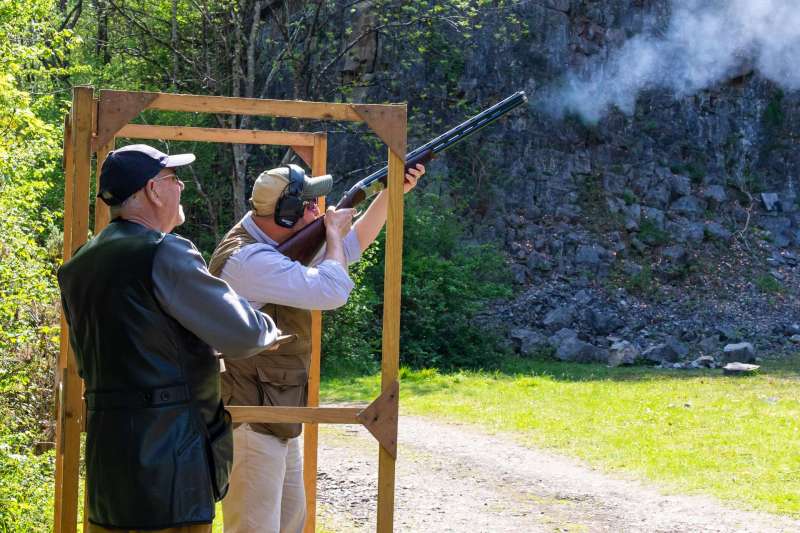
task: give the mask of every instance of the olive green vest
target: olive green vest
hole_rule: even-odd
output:
[[[307,401],[307,385],[311,354],[311,314],[309,310],[267,303],[260,310],[272,317],[282,334],[297,334],[297,340],[282,345],[275,350],[267,350],[251,358],[225,361],[225,370],[222,374],[222,398],[226,405],[305,406]],[[227,260],[244,246],[259,242],[244,229],[240,222],[232,228],[217,246],[210,261],[209,270],[213,275],[220,277]],[[283,438],[297,437],[301,432],[303,424],[271,423],[267,424],[250,424],[255,431]]]

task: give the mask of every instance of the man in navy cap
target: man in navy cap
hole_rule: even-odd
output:
[[[86,461],[89,531],[126,530],[155,530],[210,533],[216,501],[225,496],[232,459],[231,421],[220,400],[218,351],[232,359],[246,358],[272,346],[279,332],[271,318],[253,308],[224,282],[208,273],[204,260],[192,243],[169,232],[185,220],[180,200],[183,187],[175,168],[192,163],[194,154],[168,155],[146,145],[131,145],[110,153],[101,170],[97,196],[111,207],[112,222],[58,270],[63,305],[80,374],[84,380],[87,409]]]

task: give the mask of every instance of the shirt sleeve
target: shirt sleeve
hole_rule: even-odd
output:
[[[350,265],[360,260],[362,252],[360,244],[357,235],[354,230],[351,229],[345,237],[343,241],[345,258],[348,265]],[[326,251],[326,244],[323,245],[314,257],[310,263],[313,267],[322,261]]]
[[[345,268],[333,260],[326,260],[313,267],[308,267],[285,256],[270,245],[258,243],[243,247],[227,261],[221,275],[238,294],[254,304],[270,303],[312,310],[328,310],[337,308],[345,304],[354,285]]]
[[[244,358],[261,352],[273,342],[277,335],[277,329],[271,317],[252,308],[248,302],[235,293],[227,283],[210,274],[200,253],[190,241],[174,235],[167,235],[156,252],[152,273],[156,298],[163,309],[186,328],[212,347],[224,354],[226,358]]]

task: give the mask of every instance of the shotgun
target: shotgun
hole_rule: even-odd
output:
[[[519,91],[505,99],[420,147],[407,154],[405,165],[406,171],[419,163],[425,164],[441,152],[455,145],[499,119],[504,115],[527,101],[524,91]],[[323,215],[297,232],[277,247],[281,253],[304,264],[309,264],[324,243],[326,234]],[[384,167],[360,181],[345,193],[341,200],[336,204],[336,208],[351,208],[385,188],[389,167]]]

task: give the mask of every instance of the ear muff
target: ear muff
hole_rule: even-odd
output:
[[[304,185],[305,177],[305,173],[302,168],[294,164],[289,164],[286,168],[288,169],[290,182],[286,187],[276,204],[275,213],[275,221],[280,227],[290,228],[294,226],[304,213],[304,202],[301,195]]]

